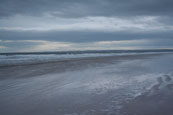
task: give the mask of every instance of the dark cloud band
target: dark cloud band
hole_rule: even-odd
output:
[[[2,17],[6,16],[10,16],[18,14],[25,15],[32,15],[37,16],[42,15],[46,12],[52,12],[51,14],[56,16],[63,17],[70,17],[77,18],[75,17],[95,16],[125,16],[132,15],[130,16],[141,15],[164,15],[168,16],[172,15],[173,7],[173,1],[171,0],[119,0],[88,0],[84,1],[78,0],[0,0],[0,16]],[[60,13],[54,13],[58,11]]]

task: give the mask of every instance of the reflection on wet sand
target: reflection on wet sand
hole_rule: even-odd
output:
[[[0,68],[0,114],[5,115],[171,115],[173,104],[173,76],[171,68],[173,68],[173,64],[169,62],[173,60],[173,55],[154,55],[149,55],[118,56],[80,59],[50,63],[31,65],[25,65],[9,67],[4,67]]]
[[[153,86],[147,91],[136,97],[128,102],[124,103],[124,104],[121,110],[121,114],[124,115],[172,115],[173,111],[173,84],[172,75],[165,75],[161,77],[158,77],[157,80],[157,84],[156,84]]]

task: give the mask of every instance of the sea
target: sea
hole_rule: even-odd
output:
[[[168,53],[173,52],[173,50],[171,49],[168,49],[164,50],[95,50],[77,51],[68,51],[50,52],[14,52],[4,53],[0,53],[0,66],[7,66],[16,65],[29,64],[44,63],[57,61],[68,60],[80,58],[96,57],[111,56],[131,55],[140,54],[151,54],[164,53]]]

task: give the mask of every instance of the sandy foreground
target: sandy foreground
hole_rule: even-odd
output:
[[[75,59],[45,63],[25,65],[9,66],[0,67],[0,114],[3,115],[173,115],[173,54],[169,53],[170,54],[146,54],[122,56],[116,56],[98,57]]]

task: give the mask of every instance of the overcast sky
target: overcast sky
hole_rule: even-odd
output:
[[[0,0],[0,52],[23,52],[54,51],[77,50],[90,50],[135,49],[173,49],[173,0]]]

